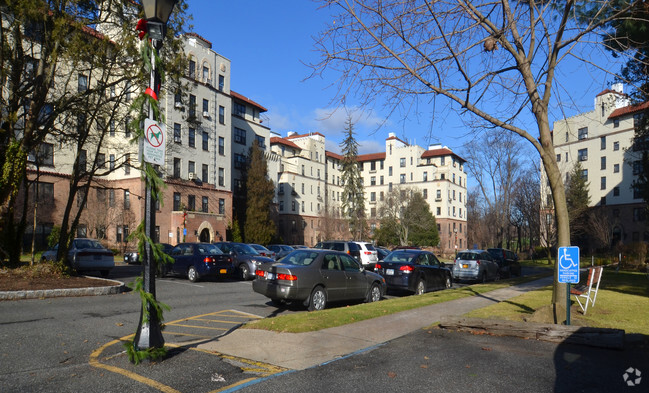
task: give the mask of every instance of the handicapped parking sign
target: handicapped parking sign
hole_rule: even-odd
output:
[[[560,247],[558,250],[558,281],[561,283],[579,283],[579,247]]]

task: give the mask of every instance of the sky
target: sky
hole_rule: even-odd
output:
[[[333,20],[328,9],[319,9],[319,4],[309,0],[188,0],[193,28],[187,30],[197,33],[212,43],[214,51],[231,60],[231,89],[248,97],[268,109],[264,123],[275,133],[285,137],[290,130],[298,133],[319,132],[326,137],[328,150],[339,153],[347,115],[345,109],[334,110],[331,104],[337,75],[330,73],[330,78],[309,77],[311,70],[306,64],[318,61],[313,38]],[[404,141],[424,147],[439,143],[452,149],[461,156],[468,132],[460,116],[446,105],[436,105],[437,112],[404,119],[390,118],[379,128],[386,116],[378,110],[360,109],[348,100],[348,110],[353,111],[355,131],[360,154],[385,151],[385,140],[391,132]],[[558,89],[571,93],[571,106],[575,106],[575,112],[592,110],[594,96],[610,86],[610,78],[593,69],[588,70],[566,67],[557,76],[564,84]],[[523,148],[532,150],[529,144]],[[436,122],[430,123],[433,115]]]

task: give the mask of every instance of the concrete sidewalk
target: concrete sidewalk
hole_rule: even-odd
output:
[[[542,279],[469,297],[419,308],[355,323],[313,332],[301,333],[280,333],[255,329],[237,329],[212,341],[199,345],[200,349],[207,350],[270,364],[290,369],[301,370],[331,361],[394,339],[438,322],[444,316],[459,316],[472,310],[515,297],[529,291],[551,285],[553,279],[551,276]]]

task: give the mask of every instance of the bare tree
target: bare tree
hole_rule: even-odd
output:
[[[531,163],[528,168],[523,171],[517,183],[514,195],[512,210],[512,222],[519,230],[519,250],[523,250],[522,238],[525,237],[529,240],[526,245],[530,249],[539,244],[540,240],[540,222],[541,200],[539,172],[535,164]]]
[[[381,98],[390,113],[399,109],[420,108],[420,104],[435,102],[437,98],[443,98],[463,112],[499,131],[503,129],[518,135],[530,143],[539,154],[552,189],[559,246],[570,246],[569,222],[563,182],[555,158],[549,115],[555,84],[559,82],[555,77],[559,64],[568,57],[580,57],[579,50],[591,42],[607,23],[625,13],[630,5],[605,0],[588,2],[587,7],[595,11],[587,23],[583,20],[575,1],[556,2],[544,1],[483,1],[465,0],[441,1],[326,0],[323,4],[340,10],[329,27],[317,39],[316,44],[321,54],[322,61],[313,65],[315,74],[332,71],[340,72],[336,99],[343,103],[354,93],[366,106]],[[557,322],[565,310],[566,285],[559,285],[556,275],[552,301]],[[534,128],[520,116],[524,111],[535,120]],[[590,57],[589,63],[598,60]]]

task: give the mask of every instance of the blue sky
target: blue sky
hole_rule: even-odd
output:
[[[318,9],[319,4],[308,0],[189,0],[189,13],[193,15],[193,31],[213,43],[213,50],[231,60],[231,88],[239,93],[249,97],[268,109],[266,124],[274,132],[286,137],[288,130],[300,133],[319,132],[327,136],[327,149],[338,152],[347,113],[343,110],[334,111],[329,102],[335,93],[333,85],[338,75],[331,74],[331,79],[309,78],[310,68],[303,64],[319,60],[311,38],[326,28],[332,18],[327,9]],[[347,103],[354,110],[356,137],[360,144],[359,153],[366,153],[384,151],[384,142],[390,132],[407,141],[424,147],[434,143],[446,145],[461,155],[468,131],[457,114],[444,103],[436,105],[441,113],[409,118],[406,122],[391,118],[377,131],[377,127],[384,118],[383,113],[356,110],[353,102]],[[611,78],[596,70],[566,66],[556,77],[564,83],[558,91],[565,90],[571,93],[571,100],[562,100],[572,108],[566,115],[592,110],[594,96],[609,86]],[[549,120],[553,121],[562,113],[557,110],[556,115]],[[436,118],[431,127],[430,115]],[[599,56],[596,50],[592,55]]]

